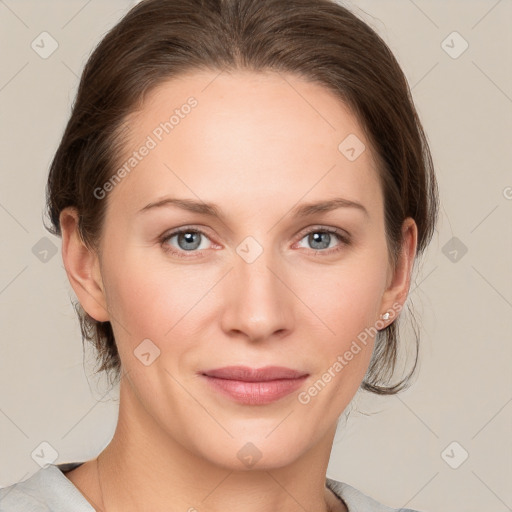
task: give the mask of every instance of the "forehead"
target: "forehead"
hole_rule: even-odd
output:
[[[182,192],[185,196],[224,202],[231,193],[231,199],[240,203],[259,202],[262,207],[271,199],[280,196],[289,206],[306,195],[311,199],[328,194],[367,197],[369,201],[380,201],[376,167],[369,144],[355,115],[336,95],[321,85],[288,74],[247,72],[225,73],[203,71],[187,74],[162,83],[147,94],[141,108],[128,117],[129,135],[126,140],[126,152],[118,163],[129,171],[110,194],[120,196],[137,206],[169,193]],[[125,165],[131,157],[132,165]]]

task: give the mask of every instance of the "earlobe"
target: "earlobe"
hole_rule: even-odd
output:
[[[415,259],[417,246],[417,226],[414,220],[410,216],[404,220],[402,227],[402,246],[395,269],[393,269],[388,286],[383,296],[381,310],[382,314],[392,311],[390,317],[393,318],[395,313],[402,308],[408,296],[412,271]]]
[[[81,238],[78,228],[78,213],[76,208],[69,207],[62,210],[60,217],[60,223],[62,235],[62,253],[63,263],[70,283],[83,309],[95,320],[103,322],[109,320],[105,295],[100,270],[98,256],[96,252],[87,247]]]

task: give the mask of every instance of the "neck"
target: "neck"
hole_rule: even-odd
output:
[[[296,461],[284,467],[253,468],[242,470],[231,467],[220,467],[200,456],[170,437],[145,411],[132,392],[124,377],[121,381],[119,419],[113,439],[98,458],[97,471],[103,511],[108,512],[148,510],[187,511],[207,510],[213,512],[241,510],[248,512],[294,512],[299,509],[325,511],[345,511],[346,507],[325,486],[326,469],[335,432],[335,426],[327,438],[300,456]]]

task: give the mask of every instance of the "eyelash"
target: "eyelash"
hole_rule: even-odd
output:
[[[350,236],[345,232],[339,229],[330,227],[316,227],[306,232],[302,233],[298,241],[300,242],[303,238],[313,233],[327,233],[335,235],[341,243],[336,247],[328,249],[310,249],[315,255],[320,254],[325,256],[334,254],[342,250],[344,246],[351,245]],[[202,251],[189,251],[190,255],[186,255],[187,251],[171,249],[169,245],[165,243],[173,237],[183,233],[198,233],[209,239],[208,235],[202,230],[185,226],[186,227],[179,228],[169,233],[164,234],[159,240],[160,243],[164,251],[180,258],[189,258],[201,257]]]

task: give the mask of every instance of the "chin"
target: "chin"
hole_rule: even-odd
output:
[[[242,434],[233,429],[226,429],[232,434],[233,438],[223,431],[215,438],[211,434],[195,446],[201,457],[208,460],[212,464],[231,471],[250,471],[275,469],[291,465],[312,447],[311,436],[307,434],[307,430],[291,423],[278,434],[278,430],[256,428],[253,430],[245,428]],[[278,424],[279,422],[273,422],[273,429]]]

